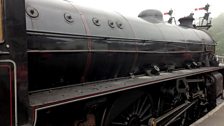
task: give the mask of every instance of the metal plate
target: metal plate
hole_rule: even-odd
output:
[[[30,92],[30,95],[29,95],[31,106],[36,107],[34,108],[42,109],[60,105],[69,103],[86,99],[118,92],[144,86],[154,84],[161,82],[185,77],[203,73],[220,70],[220,69],[224,69],[224,67],[203,67],[203,68],[187,70],[183,70],[175,71],[171,73],[162,73],[158,76],[141,76],[134,78],[130,78],[104,82],[99,82],[87,84],[85,84],[77,86],[71,86],[60,88],[46,90],[42,91]]]

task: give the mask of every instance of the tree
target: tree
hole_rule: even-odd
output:
[[[224,57],[224,13],[221,14],[217,17],[213,19],[212,26],[209,30],[208,32],[212,35],[213,39],[215,40],[217,44],[216,49],[216,54],[219,55],[223,55]]]

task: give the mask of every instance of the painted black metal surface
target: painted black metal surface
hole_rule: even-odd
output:
[[[135,74],[142,74],[150,65],[155,64],[161,66],[168,64],[174,64],[178,68],[182,68],[185,62],[193,60],[197,62],[204,59],[205,44],[184,43],[151,41],[133,40],[120,39],[114,40],[92,37],[91,36],[92,44],[92,49],[88,50],[88,39],[79,37],[79,38],[60,37],[37,35],[32,35],[30,34],[28,38],[28,46],[30,50],[28,51],[29,57],[29,72],[30,90],[36,90],[61,86],[64,86],[68,84],[73,84],[85,82],[109,79],[128,76],[132,73]],[[90,52],[91,56],[90,59],[86,58]],[[48,85],[40,85],[44,83],[48,83]],[[89,63],[88,66],[84,64]],[[87,66],[88,70],[86,72]]]
[[[6,126],[14,126],[21,125],[27,122],[28,120],[28,99],[27,95],[28,89],[28,84],[27,79],[28,81],[27,70],[27,57],[26,52],[27,48],[26,33],[26,28],[25,13],[24,15],[25,9],[25,1],[23,0],[4,0],[4,15],[3,19],[4,25],[4,38],[5,42],[2,44],[0,44],[0,62],[7,61],[5,60],[10,61],[10,65],[14,64],[12,69],[16,67],[17,73],[13,74],[14,75],[9,74],[4,76],[12,76],[10,77],[14,80],[9,82],[14,84],[12,85],[17,87],[12,93],[10,97],[12,99],[16,98],[15,101],[19,101],[17,102],[12,102],[10,108],[13,110],[10,110],[11,116],[9,121],[10,123],[11,124]],[[4,82],[0,85],[4,87],[6,87],[10,86],[8,82]],[[3,108],[7,108],[8,104],[4,104]],[[15,91],[19,94],[18,97],[15,95],[18,95],[13,93]],[[6,93],[3,97],[8,97]],[[10,70],[10,72],[13,72],[13,70]],[[4,71],[0,71],[1,74]],[[10,90],[4,90],[7,92]],[[1,52],[6,52],[4,53]],[[6,65],[8,64],[7,62]],[[15,83],[13,82],[16,81]],[[7,123],[8,125],[8,120]]]
[[[7,115],[0,119],[0,125],[9,125],[11,126],[22,125],[28,122],[28,118],[34,116],[29,109],[30,105],[28,96],[28,92],[52,88],[70,85],[75,86],[79,84],[86,84],[83,82],[93,82],[102,80],[106,80],[142,74],[145,70],[150,69],[151,65],[158,65],[163,71],[163,67],[167,65],[175,65],[176,68],[183,68],[186,62],[202,62],[207,61],[209,56],[214,54],[215,44],[211,37],[205,32],[194,29],[187,28],[165,24],[164,22],[156,23],[151,23],[139,18],[129,18],[117,13],[110,13],[77,6],[73,3],[66,0],[4,0],[4,28],[5,42],[0,45],[0,61],[10,61],[10,67],[13,63],[13,71],[3,66],[9,64],[0,64],[0,94],[0,115]],[[66,93],[67,88],[62,88],[62,92],[57,90],[55,95],[49,97],[55,97],[59,101],[68,100],[68,102],[75,101],[74,97],[79,96],[79,93],[75,94],[70,93],[68,97],[56,97]],[[31,101],[31,105],[43,105],[43,101],[37,100],[45,100],[44,93],[36,95],[30,95]],[[122,88],[121,90],[116,88],[112,89],[115,92],[140,87],[134,83],[128,83],[133,84],[131,88],[125,86],[126,84],[117,86]],[[97,91],[91,89],[90,93],[94,93],[104,95],[109,92],[104,93]],[[108,83],[102,83],[102,87]],[[11,72],[16,72],[13,76]],[[90,97],[95,97],[98,95],[94,95]],[[11,84],[14,80],[14,85]],[[83,90],[88,90],[88,87]]]
[[[11,121],[14,121],[9,119],[13,119],[10,116],[10,103],[11,105],[10,100],[10,75],[9,66],[5,64],[0,64],[0,93],[0,114],[1,116],[0,121],[0,125],[5,126],[10,126]]]
[[[26,0],[26,22],[28,38],[28,52],[29,74],[29,90],[39,90],[49,88],[64,86],[70,84],[79,84],[79,83],[110,79],[129,76],[131,74],[141,74],[152,65],[158,65],[162,70],[165,65],[173,65],[177,68],[183,68],[186,62],[204,62],[208,53],[214,53],[215,44],[211,37],[206,33],[195,29],[187,28],[166,24],[164,22],[154,23],[148,22],[140,18],[131,18],[125,17],[117,13],[110,13],[77,6],[72,2],[59,0],[55,1],[45,0]],[[205,50],[208,45],[210,50]]]
[[[173,73],[167,72],[163,72],[158,76],[140,76],[133,78],[124,78],[111,81],[104,81],[100,82],[88,83],[84,85],[74,85],[62,88],[46,89],[46,90],[30,92],[30,102],[34,109],[44,109],[50,107],[57,106],[61,104],[65,104],[68,102],[80,101],[81,100],[103,95],[107,94],[111,94],[117,92],[133,89],[137,87],[142,87],[146,85],[148,85],[157,84],[157,83],[175,79],[186,77],[199,74],[203,74],[223,69],[223,67],[203,67],[203,68],[187,70],[180,70],[172,72]]]

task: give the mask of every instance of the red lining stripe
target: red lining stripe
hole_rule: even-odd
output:
[[[33,124],[31,125],[35,126],[35,124],[36,126],[35,121],[37,121],[36,112],[36,107],[33,107],[32,110],[32,122]]]
[[[12,77],[12,71],[10,70],[12,70],[10,65],[0,65],[0,67],[8,69],[9,73],[10,85],[10,126],[13,126],[13,92]]]
[[[83,76],[82,76],[80,81],[83,82],[87,81],[85,79],[90,68],[90,67],[92,60],[92,53],[90,52],[88,52],[87,56],[86,65],[84,71]],[[85,31],[87,35],[91,35],[90,29],[89,29],[87,21],[84,15],[85,14],[83,14],[77,9],[80,14],[82,20],[85,30]],[[90,38],[88,38],[88,42],[87,46],[89,51],[93,50],[92,49],[92,39]]]
[[[88,38],[88,42],[87,47],[89,51],[87,55],[87,58],[85,68],[83,72],[83,74],[80,80],[81,82],[85,82],[85,79],[90,67],[92,59],[92,55],[91,51],[92,47],[92,39],[90,38]],[[89,28],[88,25],[87,21],[84,14],[75,6],[73,5],[75,4],[71,4],[73,3],[68,1],[71,5],[72,6],[77,10],[81,18],[82,22],[84,26],[85,31],[87,35],[91,36],[91,33]]]

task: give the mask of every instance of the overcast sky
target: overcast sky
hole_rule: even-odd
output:
[[[219,15],[219,14],[223,12],[224,14],[224,0],[69,0],[79,5],[96,8],[104,10],[115,11],[120,13],[126,16],[137,17],[137,16],[142,10],[149,9],[157,9],[164,13],[172,9],[174,10],[173,16],[175,16],[177,21],[180,17],[186,16],[193,12],[195,13],[194,17],[197,18],[203,16],[203,15],[205,11],[194,11],[195,7],[196,8],[204,7],[207,3],[210,4],[210,9],[211,15],[213,18]],[[169,16],[165,16],[164,19],[166,20]]]

